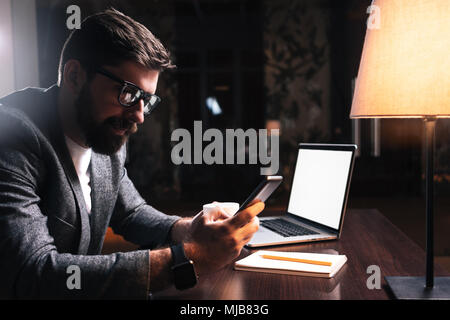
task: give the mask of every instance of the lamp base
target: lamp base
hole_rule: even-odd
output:
[[[434,277],[434,284],[433,288],[426,288],[425,283],[425,277],[412,277],[400,276],[392,277],[385,277],[385,278],[390,288],[396,299],[405,300],[450,300],[450,277]]]

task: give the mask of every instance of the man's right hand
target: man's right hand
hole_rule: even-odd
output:
[[[200,275],[212,272],[220,269],[231,262],[238,257],[244,245],[249,242],[253,235],[259,229],[259,220],[257,216],[264,208],[264,202],[256,202],[240,212],[230,217],[223,212],[220,212],[215,215],[206,215],[201,212],[193,218],[190,229],[189,239],[184,245],[187,257],[194,261],[196,272]]]

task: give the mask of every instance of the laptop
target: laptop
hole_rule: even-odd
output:
[[[260,228],[246,246],[255,247],[290,244],[317,241],[338,239],[341,233],[355,158],[356,144],[314,144],[300,143],[299,145],[296,163],[287,210],[283,215],[274,217],[260,217]]]

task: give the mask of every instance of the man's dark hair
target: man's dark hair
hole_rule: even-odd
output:
[[[73,59],[78,60],[90,76],[94,72],[96,68],[107,65],[114,66],[126,61],[134,61],[152,70],[162,71],[166,69],[174,68],[169,53],[162,44],[146,27],[120,12],[114,9],[109,9],[102,12],[87,17],[81,24],[81,29],[77,29],[72,32],[66,41],[62,50],[59,64],[58,77],[58,84],[61,84],[64,70],[64,66],[68,60]]]

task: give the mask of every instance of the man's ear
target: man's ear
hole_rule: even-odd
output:
[[[86,72],[78,60],[71,59],[66,62],[64,66],[63,76],[63,80],[62,82],[65,87],[74,95],[78,95],[83,87],[87,79],[87,75]]]

